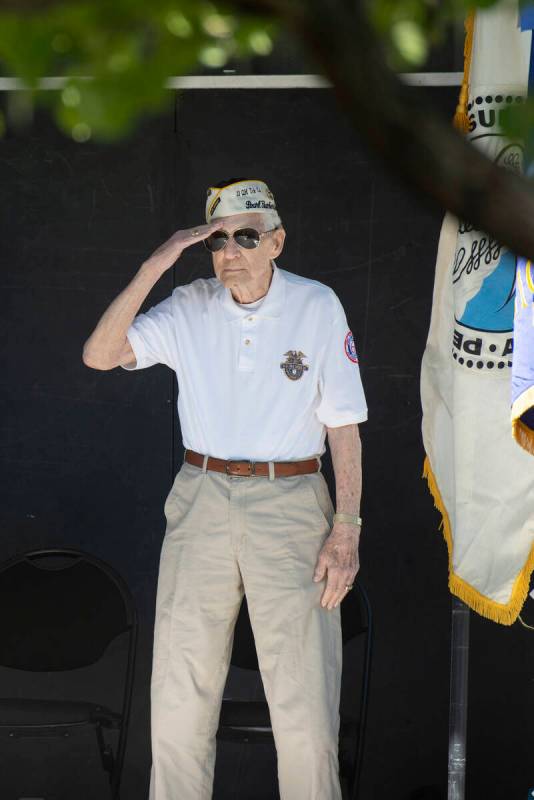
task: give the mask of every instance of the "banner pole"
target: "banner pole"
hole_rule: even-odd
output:
[[[448,800],[465,800],[466,744],[468,697],[468,669],[470,608],[456,597],[452,595],[451,624],[451,660],[449,722],[448,783]]]

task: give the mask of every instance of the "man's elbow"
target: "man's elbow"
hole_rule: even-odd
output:
[[[82,360],[85,365],[90,368],[98,370],[103,370],[107,371],[113,368],[113,366],[98,360],[93,359],[90,353],[85,350],[85,347],[82,353]]]

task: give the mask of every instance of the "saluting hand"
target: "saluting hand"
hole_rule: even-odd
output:
[[[224,227],[223,223],[218,219],[212,222],[177,231],[151,254],[147,260],[152,265],[163,273],[172,266],[181,255],[184,250],[194,244],[206,238],[214,231]],[[199,231],[196,235],[192,235],[192,231]]]
[[[345,587],[352,584],[359,569],[359,556],[358,552],[359,540],[359,528],[343,522],[335,523],[318,556],[313,578],[315,582],[319,581],[327,574],[327,584],[321,598],[321,606],[326,607],[330,610],[339,604],[348,591]]]

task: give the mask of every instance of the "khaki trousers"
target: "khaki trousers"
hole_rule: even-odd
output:
[[[265,693],[269,707],[277,755],[278,782],[281,800],[341,800],[338,766],[339,707],[342,660],[340,607],[329,610],[319,604],[326,580],[314,583],[312,578],[318,554],[331,529],[334,510],[323,472],[287,477],[244,477],[209,471],[184,462],[174,481],[164,507],[167,524],[161,554],[157,592],[151,694],[152,765],[149,800],[209,800],[212,796],[219,714],[230,661],[236,618],[245,591]]]

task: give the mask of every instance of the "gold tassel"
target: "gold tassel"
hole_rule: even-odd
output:
[[[473,10],[467,15],[464,25],[465,29],[464,56],[464,74],[457,107],[454,117],[453,123],[457,130],[464,133],[469,133],[469,120],[467,108],[468,102],[470,71],[472,55],[475,17],[475,11]]]
[[[534,545],[531,550],[528,558],[523,568],[515,580],[510,601],[506,604],[500,604],[483,595],[463,580],[453,573],[452,560],[453,545],[450,521],[438,488],[435,476],[432,470],[428,456],[425,456],[422,478],[426,478],[435,506],[440,512],[442,516],[441,524],[448,551],[449,579],[448,583],[450,592],[459,598],[477,613],[495,622],[505,625],[512,625],[516,620],[525,602],[530,586],[530,577],[534,569]]]
[[[521,394],[512,405],[511,413],[512,435],[518,444],[529,453],[534,455],[534,430],[530,429],[522,420],[521,418],[526,412],[534,407],[534,385]],[[518,283],[518,288],[521,288],[520,283]]]
[[[519,419],[512,419],[512,436],[520,446],[533,456],[534,454],[534,432]]]

